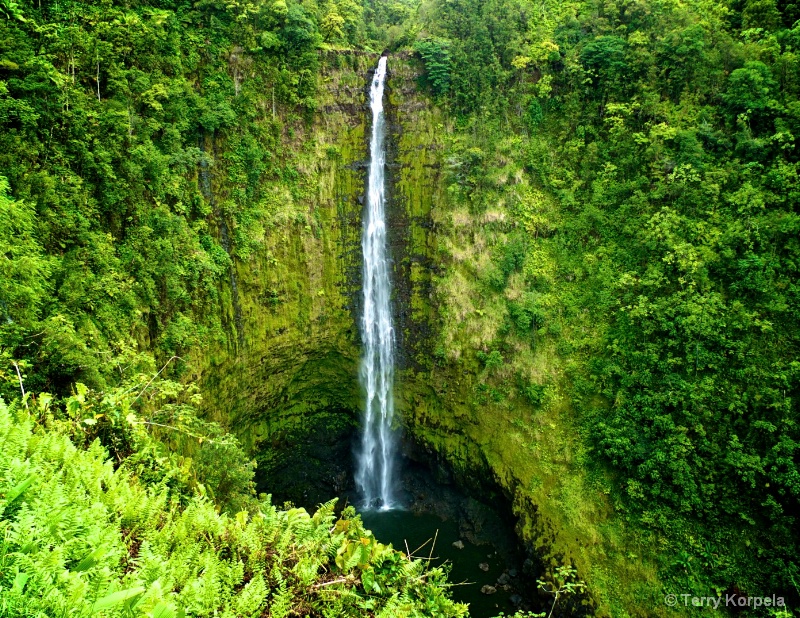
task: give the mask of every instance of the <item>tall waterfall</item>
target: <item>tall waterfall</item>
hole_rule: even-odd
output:
[[[385,164],[383,96],[387,60],[385,56],[380,58],[370,89],[370,105],[372,112],[372,127],[367,202],[362,238],[363,260],[363,312],[361,327],[364,348],[361,369],[361,381],[366,394],[363,433],[357,460],[356,483],[363,497],[365,508],[379,507],[387,511],[395,505],[393,492],[396,437],[392,430],[393,413],[394,335],[390,305],[390,285],[387,252],[387,233],[385,217]]]

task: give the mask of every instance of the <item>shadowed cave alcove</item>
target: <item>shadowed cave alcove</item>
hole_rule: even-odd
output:
[[[313,511],[318,505],[348,490],[352,484],[353,472],[353,462],[351,444],[357,421],[357,413],[351,410],[333,408],[318,411],[313,417],[310,427],[277,432],[260,444],[256,457],[257,465],[256,480],[258,493],[270,493],[275,504],[290,502]]]

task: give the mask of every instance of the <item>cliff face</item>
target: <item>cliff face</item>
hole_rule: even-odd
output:
[[[644,561],[632,565],[625,550],[632,545],[614,522],[601,485],[590,483],[582,466],[582,445],[568,403],[559,397],[559,384],[565,369],[552,338],[506,352],[506,364],[493,372],[476,360],[475,351],[488,351],[504,317],[474,283],[473,265],[482,263],[493,245],[504,242],[514,230],[504,216],[502,199],[482,213],[465,212],[452,198],[453,164],[444,154],[457,130],[417,87],[419,69],[412,57],[396,55],[389,57],[387,89],[389,216],[395,318],[400,360],[395,394],[409,455],[434,465],[438,472],[490,500],[503,499],[519,519],[518,535],[541,559],[538,572],[552,573],[558,564],[574,563],[597,602],[599,615],[656,606],[636,599],[638,589],[658,590],[654,573]],[[206,412],[234,429],[259,462],[259,490],[301,503],[323,502],[345,487],[352,477],[352,440],[357,427],[361,402],[358,380],[361,255],[360,239],[370,121],[367,88],[377,55],[331,53],[323,58],[318,109],[313,118],[286,121],[283,141],[302,180],[303,191],[275,190],[275,203],[258,249],[247,262],[237,261],[223,295],[229,330],[228,343],[219,345],[201,361]],[[513,393],[521,378],[538,385],[543,396],[535,403]],[[512,173],[515,193],[533,194],[519,173]],[[550,263],[546,255],[539,264],[545,275]],[[214,184],[213,191],[223,195],[227,188]]]
[[[531,299],[522,275],[537,280],[543,290],[559,270],[558,228],[562,217],[557,204],[530,184],[515,135],[500,136],[492,151],[480,152],[469,138],[418,89],[419,67],[410,57],[390,58],[389,105],[393,149],[389,160],[393,183],[390,207],[396,310],[402,356],[395,397],[407,436],[407,454],[432,465],[440,478],[453,480],[488,502],[509,504],[517,520],[517,534],[538,561],[531,572],[531,587],[536,577],[551,578],[559,565],[573,565],[590,592],[560,608],[568,615],[663,615],[663,605],[650,542],[629,533],[609,501],[610,479],[588,467],[585,443],[566,386],[577,364],[589,361],[565,342],[592,338],[595,331],[588,322],[578,332],[562,338],[564,323],[534,324],[530,335],[519,336],[510,308]],[[487,292],[486,282],[497,256],[511,247],[524,231],[527,245],[523,273],[511,273],[502,292]],[[470,201],[462,199],[471,159],[479,161],[472,173],[480,178]],[[591,395],[596,406],[605,405],[596,395]],[[544,293],[536,302],[550,302]]]
[[[350,436],[356,424],[359,399],[357,375],[359,348],[357,321],[361,270],[360,235],[365,166],[367,161],[365,79],[376,58],[354,53],[345,55],[330,54],[322,59],[318,110],[312,119],[287,119],[283,134],[287,163],[300,178],[299,189],[277,186],[272,192],[270,218],[264,225],[260,245],[247,262],[236,261],[230,284],[223,291],[229,333],[227,343],[218,346],[203,360],[202,382],[207,413],[234,429],[245,446],[258,456],[259,488],[301,502],[321,502],[332,495],[306,496],[294,492],[294,488],[318,483],[339,489],[348,479],[350,462]],[[225,193],[225,186],[214,186],[217,193]]]

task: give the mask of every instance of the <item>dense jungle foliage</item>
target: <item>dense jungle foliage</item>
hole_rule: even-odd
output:
[[[443,597],[439,572],[421,584],[418,568],[375,544],[352,517],[334,525],[329,505],[311,518],[299,511],[281,512],[251,496],[252,465],[224,428],[199,418],[197,389],[181,356],[237,333],[237,317],[215,311],[235,261],[247,262],[262,230],[288,224],[275,185],[302,202],[314,190],[293,163],[291,128],[314,115],[320,49],[414,49],[425,69],[423,86],[453,121],[446,143],[451,214],[439,222],[442,272],[437,284],[442,328],[430,364],[474,366],[481,377],[475,401],[524,401],[534,407],[569,405],[588,450],[582,464],[631,529],[641,532],[658,556],[659,577],[671,591],[781,593],[796,601],[800,595],[800,429],[797,422],[800,391],[800,191],[796,137],[800,132],[800,5],[787,0],[575,0],[435,0],[379,3],[338,0],[89,2],[0,0],[0,386],[2,431],[0,609],[40,615],[66,607],[170,615],[259,614],[267,590],[273,616],[292,607],[325,615],[394,610],[399,602],[426,616],[424,603],[439,604],[441,616],[462,612]],[[369,559],[339,565],[336,552],[363,538],[375,551]],[[558,374],[529,367],[537,349],[561,358]],[[209,153],[225,141],[225,166],[212,167]],[[197,539],[191,557],[170,539]],[[329,588],[319,570],[346,580]],[[40,396],[21,402],[21,387]]]
[[[487,222],[504,220],[488,247],[493,260],[461,256],[458,240],[446,251],[481,283],[474,297],[483,299],[479,320],[492,319],[499,325],[474,354],[486,373],[483,397],[507,398],[514,374],[522,378],[514,389],[538,406],[555,397],[566,397],[575,411],[591,453],[584,465],[594,470],[598,491],[610,493],[616,507],[660,549],[662,578],[685,590],[731,590],[738,586],[785,592],[796,601],[800,584],[800,430],[797,411],[800,392],[800,226],[797,136],[800,129],[800,12],[797,4],[767,0],[739,2],[518,2],[510,0],[454,0],[437,4],[415,47],[426,63],[428,88],[457,118],[458,131],[450,143],[453,199]],[[534,348],[553,340],[566,375],[530,378],[519,358],[520,343]],[[444,363],[452,351],[447,340],[439,348]]]
[[[7,4],[1,28],[0,147],[3,252],[14,257],[3,264],[2,323],[3,356],[25,360],[30,390],[66,394],[75,379],[97,388],[139,367],[136,353],[154,351],[161,361],[223,335],[215,307],[219,293],[217,282],[227,277],[233,259],[247,259],[255,228],[266,225],[277,204],[264,185],[286,181],[297,194],[303,191],[302,180],[281,147],[282,118],[314,111],[318,46],[329,40],[352,46],[363,41],[362,7],[346,2],[310,8],[280,0],[272,4],[176,3],[131,5],[76,2],[35,5]],[[210,170],[206,151],[221,133],[228,144],[224,170]],[[237,190],[219,200],[212,192],[213,173],[224,174]],[[260,107],[266,92],[272,109]]]
[[[70,417],[54,414],[48,399],[40,397],[36,408],[0,405],[1,474],[0,481],[0,615],[9,617],[72,616],[148,616],[152,618],[174,618],[184,616],[403,616],[464,616],[467,608],[445,597],[445,573],[421,560],[411,560],[378,541],[363,527],[352,506],[335,518],[333,501],[321,506],[312,517],[303,509],[278,510],[265,498],[237,512],[221,513],[212,501],[191,490],[186,478],[192,463],[161,455],[141,423],[130,416],[127,422],[137,442],[137,453],[115,468],[98,440],[84,447],[84,427],[95,415],[84,417],[91,407],[85,387],[67,401]]]

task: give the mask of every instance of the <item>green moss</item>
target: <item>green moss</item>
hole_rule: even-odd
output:
[[[293,121],[283,136],[283,166],[298,171],[281,184],[270,182],[262,190],[270,197],[262,205],[261,233],[248,260],[234,262],[243,332],[242,345],[212,345],[192,361],[203,385],[206,414],[234,429],[247,449],[256,452],[276,436],[299,435],[305,426],[311,432],[318,423],[329,424],[331,415],[339,415],[348,427],[359,404],[357,380],[358,347],[356,322],[352,311],[358,292],[361,205],[357,202],[364,189],[363,170],[354,164],[367,158],[364,78],[374,59],[363,54],[337,68],[324,64],[320,72],[319,112],[312,123]],[[234,323],[234,299],[229,285],[221,286],[221,310],[227,323]],[[218,196],[229,192],[224,179],[216,179],[213,189]]]
[[[576,336],[572,331],[546,335],[539,322],[527,333],[515,328],[507,307],[532,306],[536,320],[552,313],[549,296],[542,294],[519,301],[523,278],[541,281],[544,291],[556,271],[554,246],[542,241],[521,249],[498,291],[486,292],[480,274],[488,265],[492,246],[507,250],[512,228],[506,222],[506,210],[512,206],[532,236],[558,225],[560,215],[554,204],[538,191],[522,183],[514,159],[514,143],[502,144],[495,155],[504,160],[495,180],[497,188],[483,188],[484,205],[474,213],[464,208],[461,193],[447,190],[455,182],[448,174],[444,158],[458,134],[433,105],[414,89],[416,70],[411,61],[392,58],[391,111],[396,119],[397,161],[401,164],[396,180],[394,206],[402,208],[406,225],[397,285],[409,289],[410,321],[404,339],[416,364],[407,364],[398,376],[397,401],[407,432],[451,465],[458,480],[468,487],[478,479],[491,480],[512,502],[522,540],[535,547],[548,571],[563,563],[573,563],[589,586],[600,615],[659,614],[660,600],[652,598],[660,589],[652,550],[641,538],[629,533],[609,502],[610,481],[590,475],[585,465],[586,453],[573,408],[565,398],[565,343],[575,347]],[[504,362],[490,370],[477,360],[478,352],[487,355],[500,343]],[[537,396],[533,402],[525,388],[534,385]],[[561,327],[557,319],[548,326]]]
[[[553,244],[542,240],[527,248],[523,263],[510,269],[499,289],[485,289],[492,247],[502,248],[513,230],[505,221],[505,204],[516,194],[529,234],[548,233],[560,218],[555,205],[531,187],[508,180],[518,172],[512,163],[496,172],[496,188],[484,188],[485,203],[478,210],[468,206],[443,163],[456,133],[437,108],[415,89],[416,69],[409,59],[392,56],[388,111],[392,132],[391,203],[396,301],[405,308],[400,326],[402,363],[396,387],[397,406],[407,433],[449,464],[457,480],[468,487],[481,478],[480,492],[493,485],[512,502],[521,538],[537,549],[548,569],[564,562],[575,563],[598,605],[598,614],[657,613],[659,605],[641,591],[660,590],[649,545],[626,531],[609,498],[610,481],[587,472],[583,442],[563,384],[570,365],[562,351],[566,342],[574,348],[594,331],[552,333],[562,324],[548,290],[553,284],[559,256]],[[364,79],[376,58],[361,55],[337,68],[323,67],[319,111],[312,124],[294,123],[284,140],[286,164],[297,170],[299,179],[275,188],[258,246],[249,260],[236,265],[244,338],[242,346],[214,346],[195,362],[203,381],[207,414],[235,428],[243,444],[259,457],[263,478],[285,479],[272,489],[295,501],[323,499],[291,493],[294,486],[328,484],[333,492],[342,468],[324,464],[331,453],[319,451],[326,435],[340,447],[353,429],[360,403],[357,373],[359,353],[355,310],[359,301],[361,208],[358,198],[364,191],[363,161],[368,160]],[[529,306],[552,317],[522,333],[508,307]],[[503,364],[488,370],[476,354],[499,349]],[[536,282],[539,296],[517,301],[524,279]],[[230,290],[222,289],[223,309],[229,323],[235,318]],[[312,464],[301,470],[291,454],[293,449]],[[499,155],[512,160],[513,145],[501,147]],[[344,450],[333,458],[350,459]],[[270,481],[260,487],[270,492]]]

